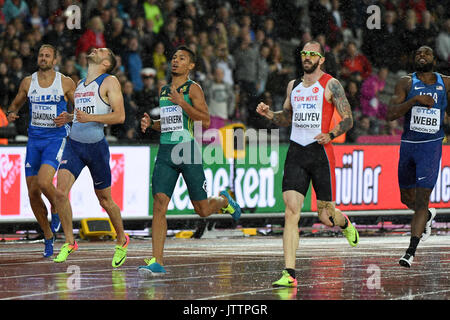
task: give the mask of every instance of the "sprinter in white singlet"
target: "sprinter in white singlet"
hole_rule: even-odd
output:
[[[283,106],[283,111],[273,112],[268,105],[261,103],[256,107],[258,113],[280,126],[287,126],[292,125],[291,140],[285,163],[282,187],[284,203],[286,207],[283,240],[285,267],[279,280],[271,284],[276,287],[297,287],[297,281],[295,277],[295,270],[296,252],[299,242],[298,224],[303,203],[311,181],[317,196],[317,206],[319,221],[328,226],[340,226],[350,245],[357,246],[359,239],[358,231],[352,225],[347,216],[335,207],[335,188],[334,155],[331,141],[351,128],[353,123],[351,109],[340,82],[321,70],[321,66],[325,61],[323,48],[317,41],[307,42],[301,52],[302,65],[305,73],[303,78],[290,81],[287,87],[287,96]],[[330,123],[335,107],[343,120],[329,132]]]
[[[117,268],[125,262],[129,238],[124,232],[120,209],[111,197],[111,171],[109,163],[110,159],[109,147],[104,135],[104,126],[123,123],[125,119],[123,97],[120,84],[116,77],[108,74],[115,68],[116,60],[112,51],[107,48],[100,48],[92,51],[88,56],[88,72],[87,77],[79,82],[74,94],[75,108],[72,129],[68,139],[66,148],[63,154],[58,177],[56,204],[59,211],[62,225],[67,240],[54,262],[64,262],[69,254],[77,250],[78,246],[74,239],[72,221],[72,212],[68,195],[75,181],[85,166],[87,166],[92,176],[94,189],[100,204],[108,214],[117,233],[117,244],[112,263],[113,268]]]
[[[7,116],[9,122],[15,121],[18,117],[17,113],[28,100],[30,118],[25,163],[25,174],[31,208],[44,234],[44,241],[45,247],[43,257],[49,257],[53,255],[53,245],[55,238],[55,233],[59,231],[61,224],[55,208],[55,200],[56,190],[53,184],[53,178],[59,166],[69,129],[70,118],[66,116],[69,100],[73,105],[73,95],[75,88],[75,84],[73,80],[54,70],[57,60],[57,50],[51,45],[45,44],[40,47],[37,60],[38,71],[24,78],[20,85],[18,93],[8,109]],[[48,210],[42,199],[42,193],[48,199],[51,205],[52,220],[50,225],[48,219]]]

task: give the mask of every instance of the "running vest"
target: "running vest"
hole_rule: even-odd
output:
[[[328,133],[334,110],[334,105],[326,100],[325,94],[325,90],[327,83],[333,77],[325,73],[321,78],[309,87],[304,87],[303,82],[295,81],[291,94],[292,118],[292,126],[290,140],[291,140],[303,146],[316,142],[314,137],[321,133]]]
[[[74,97],[75,101],[75,108],[83,111],[89,114],[106,114],[111,112],[111,106],[101,99],[100,91],[100,87],[105,78],[109,76],[109,74],[102,74],[90,83],[86,84],[85,79],[81,80],[76,89]],[[104,123],[92,122],[81,123],[77,121],[75,112],[71,133],[69,137],[76,141],[84,143],[96,143],[104,138]]]
[[[408,100],[417,95],[430,95],[436,103],[430,108],[420,105],[415,105],[405,114],[404,129],[401,140],[408,142],[423,142],[444,139],[444,132],[443,127],[445,112],[447,104],[447,96],[444,82],[440,74],[434,73],[437,79],[435,83],[430,85],[427,85],[419,79],[415,72],[412,75],[412,83],[411,88],[406,99]]]
[[[194,122],[179,105],[175,105],[169,100],[170,84],[162,87],[159,101],[160,109],[160,123],[161,127],[160,144],[175,144],[183,142],[188,142],[194,140]],[[177,89],[184,96],[184,100],[192,106],[192,102],[189,97],[189,87],[196,82],[189,80]]]
[[[27,96],[29,104],[29,109],[30,119],[28,131],[28,136],[31,138],[56,138],[65,137],[69,134],[70,126],[66,124],[58,128],[54,121],[54,120],[58,115],[64,111],[67,111],[67,103],[64,97],[64,92],[62,86],[61,73],[56,72],[54,80],[51,86],[44,88],[40,87],[38,80],[38,73],[36,72],[31,75],[31,81]]]

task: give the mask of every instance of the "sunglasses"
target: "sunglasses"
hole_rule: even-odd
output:
[[[303,51],[305,50],[301,51],[300,53],[302,57],[306,57],[307,55],[311,57],[315,57],[317,56],[322,57],[324,56],[320,53],[315,51]]]

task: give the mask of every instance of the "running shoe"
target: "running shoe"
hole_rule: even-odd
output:
[[[153,276],[164,275],[166,272],[165,268],[160,264],[156,262],[156,258],[153,257],[152,259],[144,259],[144,260],[147,265],[138,267],[138,271],[140,275],[144,276]]]
[[[235,201],[234,200],[226,190],[220,192],[220,195],[222,195],[226,197],[229,203],[227,207],[222,209],[222,212],[231,214],[231,215],[235,221],[238,221],[241,215],[241,209],[237,202]]]
[[[282,273],[282,277],[278,280],[272,283],[272,286],[275,287],[288,287],[292,288],[293,287],[297,287],[297,280],[291,276],[287,270],[283,270]]]
[[[44,250],[43,257],[47,258],[53,255],[53,251],[55,239],[55,236],[51,236],[53,237],[49,239],[44,239],[45,248]]]
[[[67,258],[70,254],[78,249],[78,245],[76,241],[75,240],[73,245],[72,245],[68,243],[65,243],[61,248],[60,252],[57,257],[53,260],[54,262],[59,263],[65,262]]]
[[[51,217],[52,215],[51,224],[51,229],[53,233],[57,233],[60,229],[61,227],[61,223],[59,217],[59,215],[55,213],[54,215],[52,212]]]
[[[130,239],[128,235],[125,235],[126,239],[126,241],[124,245],[122,246],[116,245],[115,250],[115,251],[112,262],[112,266],[115,268],[119,267],[125,262],[127,253],[127,248],[130,241]]]
[[[352,224],[349,219],[347,215],[343,214],[346,219],[347,219],[348,223],[348,224],[347,228],[343,229],[342,232],[347,239],[349,243],[352,247],[356,247],[359,241],[359,234],[357,230]]]
[[[423,235],[422,233],[421,241],[426,241],[431,235],[432,227],[432,223],[437,213],[435,208],[429,208],[429,213],[430,211],[431,216],[426,223],[425,229]]]
[[[414,256],[408,253],[404,253],[406,254],[399,260],[399,264],[404,267],[410,268],[412,264],[414,257]]]

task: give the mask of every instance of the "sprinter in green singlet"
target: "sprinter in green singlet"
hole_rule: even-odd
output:
[[[194,122],[201,122],[201,127],[208,129],[210,122],[210,116],[201,86],[189,79],[189,75],[195,66],[195,53],[184,45],[175,51],[171,61],[172,82],[161,88],[160,97],[160,119],[154,122],[146,112],[141,120],[141,129],[144,133],[149,127],[154,130],[161,131],[160,143],[152,178],[153,209],[152,232],[152,245],[153,257],[149,260],[145,260],[148,265],[139,267],[139,273],[145,275],[155,275],[167,273],[163,264],[163,252],[167,229],[166,213],[172,194],[180,173],[183,175],[195,212],[203,218],[217,212],[230,213],[236,222],[242,213],[239,206],[226,191],[222,191],[218,197],[207,198],[206,181],[203,169],[201,148],[194,138]]]

